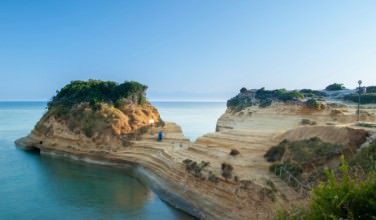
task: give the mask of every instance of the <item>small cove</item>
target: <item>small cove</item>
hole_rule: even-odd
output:
[[[9,219],[13,218],[20,219],[81,219],[85,218],[96,219],[193,219],[192,217],[172,207],[160,200],[156,194],[143,183],[132,176],[129,170],[115,166],[106,166],[41,155],[34,152],[26,152],[14,147],[14,140],[27,134],[44,113],[46,102],[1,102],[0,107],[0,168],[0,198],[0,219]],[[225,103],[154,103],[166,121],[173,119],[178,123],[185,122],[186,126],[182,125],[187,137],[194,139],[206,132],[213,131],[216,119],[224,111]],[[204,123],[195,124],[208,118],[212,119]],[[201,111],[207,115],[197,114]]]

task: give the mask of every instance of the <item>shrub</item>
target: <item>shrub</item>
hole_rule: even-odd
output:
[[[308,108],[314,109],[317,110],[321,110],[321,103],[315,99],[310,99],[306,101],[305,104]]]
[[[340,170],[340,177],[336,177],[334,171],[325,168],[325,173],[328,180],[313,189],[309,207],[300,209],[296,208],[290,211],[283,210],[278,213],[278,219],[376,219],[376,180],[375,173],[370,173],[365,180],[350,176],[349,168],[342,155]]]
[[[365,94],[361,94],[360,99],[360,103],[363,104],[375,104],[376,102],[376,93],[369,93]],[[344,99],[349,101],[358,102],[358,94],[349,94],[344,97]]]
[[[235,156],[241,153],[239,151],[235,149],[231,149],[230,154],[231,156]]]
[[[221,168],[221,174],[227,181],[227,179],[231,179],[232,177],[232,173],[233,169],[232,165],[226,163],[222,163]]]
[[[261,108],[265,108],[271,106],[272,102],[272,99],[268,98],[267,99],[261,100],[259,106]]]
[[[353,166],[357,165],[361,167],[365,172],[368,172],[376,170],[376,143],[372,143],[374,144],[371,144],[367,147],[361,148],[359,152],[354,156],[350,162],[350,165]]]
[[[239,99],[236,97],[234,97],[232,98],[227,101],[227,107],[234,107],[240,104]]]
[[[89,122],[87,122],[83,125],[85,126],[83,127],[85,135],[90,138],[91,137],[95,134],[94,133],[93,124]]]
[[[343,84],[335,83],[334,83],[329,85],[325,88],[325,90],[330,91],[335,91],[347,89],[346,88]]]
[[[268,162],[272,162],[279,161],[281,160],[285,152],[285,146],[281,144],[280,145],[271,147],[265,154],[264,157]]]
[[[287,162],[280,163],[276,163],[271,166],[269,168],[271,172],[272,172],[279,177],[290,186],[295,188],[298,187],[303,178],[302,177],[303,170],[299,164],[294,162],[287,161]]]
[[[341,178],[336,178],[334,171],[329,171],[326,167],[325,172],[327,176],[327,182],[321,184],[312,190],[311,209],[307,216],[316,217],[320,217],[323,219],[329,218],[346,219],[371,219],[376,217],[376,179],[370,175],[370,178],[363,182],[350,176],[348,170],[348,166],[344,160],[343,155],[341,159],[342,164],[340,168],[341,172]]]
[[[376,93],[376,86],[370,86],[366,87],[367,94],[368,93]]]
[[[240,93],[246,93],[247,91],[248,90],[244,87],[240,89]]]
[[[335,155],[340,155],[342,150],[343,150],[341,146],[334,144],[323,142],[319,137],[314,137],[307,140],[303,140],[291,142],[287,142],[288,149],[291,154],[291,159],[302,164],[310,163],[317,160],[321,158],[325,158],[326,159],[331,157]]]
[[[185,164],[186,168],[187,171],[194,176],[201,179],[205,178],[202,173],[201,171],[210,164],[208,163],[210,162],[201,161],[201,163],[199,164],[196,162],[189,159],[186,159],[182,162]]]
[[[252,98],[248,96],[239,96],[239,95],[237,96],[232,98],[227,101],[227,107],[235,109],[237,111],[239,111],[247,107],[252,106],[253,102],[252,103]]]
[[[294,187],[299,186],[301,181],[315,182],[316,181],[323,176],[320,172],[314,173],[316,172],[309,171],[312,167],[321,166],[331,160],[341,155],[343,149],[340,145],[323,142],[318,136],[307,140],[291,141],[284,140],[280,144],[269,149],[264,156],[268,162],[274,162],[269,169],[284,180],[290,185]],[[302,174],[303,172],[303,168],[307,170],[307,175],[303,178]],[[290,179],[290,172],[296,179]]]
[[[285,89],[270,90],[266,90],[263,88],[262,88],[256,91],[256,98],[261,100],[268,99],[276,99],[282,101],[291,101],[300,100],[304,98],[304,94],[297,91],[288,91]]]
[[[316,90],[308,89],[303,89],[298,92],[302,93],[305,97],[315,97],[313,96],[324,97],[328,95],[325,92]]]
[[[282,179],[288,179],[290,174],[296,178],[301,180],[301,176],[303,172],[303,170],[299,164],[292,162],[288,161],[286,162],[280,163],[276,163],[271,166],[270,166],[269,170],[279,176],[279,174]]]
[[[259,191],[263,194],[261,195],[267,196],[270,200],[274,202],[276,200],[276,196],[273,190],[269,188],[265,187],[261,187],[263,188]]]
[[[239,181],[240,185],[240,188],[243,189],[249,189],[249,187],[254,183],[250,180],[241,180]]]
[[[358,123],[358,126],[370,128],[376,128],[376,124],[372,123]]]
[[[249,91],[245,88],[240,89],[240,94],[232,98],[227,101],[227,107],[233,109],[231,110],[239,111],[247,107],[252,106],[255,102],[254,98],[259,99],[260,103],[259,107],[263,108],[271,105],[273,100],[277,100],[286,102],[287,101],[296,101],[304,99],[304,94],[296,90],[294,91],[288,91],[285,89],[270,90],[266,90],[263,88],[255,91],[255,96],[246,92]]]
[[[219,182],[219,178],[214,174],[210,171],[208,176],[208,180],[214,183],[218,183]]]
[[[302,125],[315,125],[318,123],[315,121],[313,121],[309,119],[302,119],[301,122]]]
[[[278,99],[280,99],[282,101],[293,101],[300,100],[304,99],[304,95],[303,94],[298,92],[299,91],[293,91],[291,92],[283,93],[279,95],[278,94]]]
[[[258,99],[262,100],[263,99],[272,98],[274,95],[274,91],[269,90],[265,90],[264,86],[263,88],[257,90],[256,93],[255,97]]]
[[[268,179],[266,181],[266,185],[275,192],[277,192],[277,188],[275,186],[274,182],[272,180]]]
[[[76,104],[83,102],[89,102],[94,111],[99,107],[100,107],[99,103],[116,103],[122,99],[131,99],[137,104],[142,104],[146,102],[145,93],[147,86],[141,84],[137,82],[131,81],[129,82],[127,81],[121,84],[114,82],[109,81],[91,80],[86,81],[73,81],[64,87],[59,91],[57,93],[48,104],[48,108],[60,106],[59,108],[69,108]]]

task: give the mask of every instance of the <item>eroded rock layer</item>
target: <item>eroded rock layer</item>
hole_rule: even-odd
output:
[[[136,139],[127,139],[123,133],[95,131],[99,133],[90,137],[69,127],[67,121],[57,120],[53,115],[46,119],[42,119],[42,123],[33,130],[30,135],[17,141],[17,145],[27,148],[39,148],[43,153],[53,152],[58,154],[121,163],[131,164],[139,175],[143,179],[166,201],[179,208],[201,219],[273,219],[277,209],[305,200],[306,195],[290,187],[268,170],[270,165],[264,158],[265,151],[285,139],[296,140],[318,137],[328,142],[333,142],[358,147],[374,129],[354,126],[356,106],[342,105],[329,105],[323,110],[312,110],[300,105],[281,103],[274,103],[266,108],[251,106],[236,112],[229,109],[218,119],[217,132],[206,134],[193,143],[184,137],[179,126],[173,123],[167,123],[162,127],[153,127],[142,133]],[[371,107],[362,113],[362,120],[375,121],[375,108]],[[157,135],[161,130],[164,134],[164,141],[157,141]]]

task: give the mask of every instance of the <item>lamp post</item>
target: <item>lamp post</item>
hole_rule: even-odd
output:
[[[358,123],[360,120],[360,102],[361,88],[362,81],[360,79],[358,82],[359,85],[358,90],[358,105],[357,118]]]

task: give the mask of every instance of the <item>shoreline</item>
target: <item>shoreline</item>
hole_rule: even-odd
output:
[[[44,156],[67,159],[78,162],[93,164],[104,166],[115,166],[124,169],[128,169],[131,171],[132,177],[140,181],[151,189],[161,200],[174,208],[187,214],[198,219],[205,219],[204,216],[187,201],[180,197],[175,193],[171,192],[167,187],[162,187],[171,184],[159,177],[149,170],[139,164],[133,163],[125,160],[119,159],[109,158],[103,157],[101,158],[86,154],[78,155],[70,153],[57,150],[44,150],[40,149],[40,155]],[[21,149],[23,149],[22,146],[15,145]]]
[[[43,118],[29,135],[16,141],[19,147],[25,149],[40,149],[41,154],[66,157],[78,161],[103,165],[130,167],[135,178],[147,185],[162,200],[170,205],[199,219],[274,219],[277,209],[288,208],[298,203],[305,203],[306,196],[296,191],[280,178],[270,171],[271,164],[264,157],[267,150],[285,140],[293,141],[304,140],[316,137],[327,143],[356,146],[363,143],[368,134],[367,129],[356,127],[350,123],[354,118],[351,107],[345,106],[330,105],[321,111],[314,111],[301,105],[277,103],[267,108],[260,108],[256,106],[249,107],[237,112],[228,109],[217,121],[217,131],[203,135],[194,142],[189,141],[184,135],[180,126],[175,123],[166,122],[161,129],[165,135],[163,141],[157,141],[157,133],[152,131],[144,133],[130,143],[122,141],[121,136],[111,135],[88,137],[79,132],[73,132],[64,122]],[[371,109],[367,119],[374,120],[376,110]],[[301,122],[308,119],[316,123],[313,125],[305,125]],[[223,167],[230,166],[230,172],[226,174]],[[238,155],[231,155],[233,149],[239,151]]]

